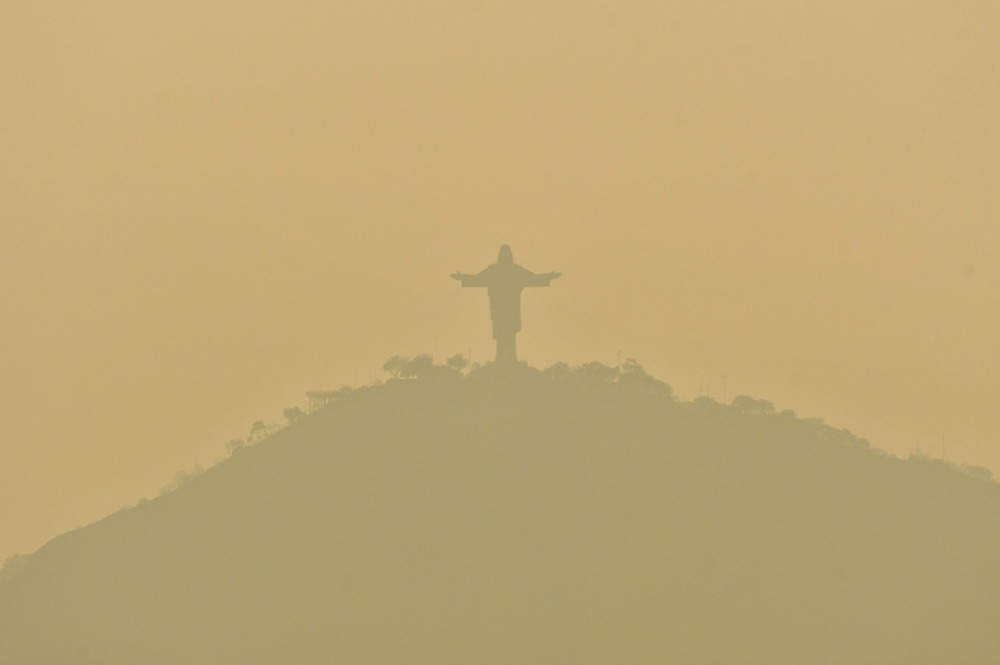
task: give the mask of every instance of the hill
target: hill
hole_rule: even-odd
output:
[[[1000,643],[995,623],[1000,613],[1000,485],[936,462],[893,458],[870,448],[863,439],[745,397],[725,406],[703,398],[687,404],[671,399],[669,388],[637,369],[615,383],[595,364],[588,369],[450,374],[356,390],[159,497],[52,540],[0,583],[0,662],[29,664],[478,663],[993,663]]]

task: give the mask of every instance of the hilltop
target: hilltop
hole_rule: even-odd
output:
[[[597,363],[573,370],[563,365],[548,370],[436,372],[353,391],[159,497],[52,540],[0,581],[0,662],[69,664],[226,663],[990,663],[1000,646],[995,624],[1000,608],[1000,488],[981,470],[974,475],[931,460],[903,460],[883,454],[855,435],[742,396],[726,406],[706,399],[678,403],[667,386],[632,364],[619,379]]]

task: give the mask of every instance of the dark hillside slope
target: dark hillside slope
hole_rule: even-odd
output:
[[[52,540],[0,587],[0,662],[32,664],[475,663],[900,663],[1000,663],[1000,486],[937,464],[899,460],[877,453],[851,435],[786,414],[751,415],[709,402],[685,404],[615,383],[532,374],[524,377],[402,381],[357,392],[223,462],[171,493]]]

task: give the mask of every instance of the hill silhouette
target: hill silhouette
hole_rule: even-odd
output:
[[[0,585],[0,662],[34,664],[275,663],[993,663],[1000,646],[995,620],[1000,614],[1000,485],[937,462],[893,459],[851,434],[744,397],[725,406],[704,398],[683,404],[633,363],[617,382],[612,370],[596,363],[573,370],[562,364],[548,370],[446,372],[356,390],[161,496],[54,539],[7,574]]]

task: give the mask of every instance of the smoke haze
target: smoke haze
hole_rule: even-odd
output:
[[[995,2],[905,3],[877,0],[827,5],[690,2],[464,3],[298,3],[269,7],[217,1],[153,4],[8,2],[0,6],[0,372],[0,560],[153,494],[178,470],[209,464],[256,419],[279,419],[282,407],[304,404],[304,391],[367,383],[390,354],[472,352],[473,361],[492,357],[488,310],[482,294],[456,289],[447,274],[482,268],[505,242],[531,270],[563,272],[554,288],[526,293],[519,354],[533,365],[633,356],[688,400],[702,392],[755,395],[851,430],[896,455],[922,450],[956,460],[999,469],[997,379],[1000,374],[1000,128],[1000,9]]]

